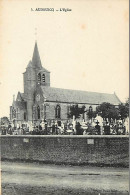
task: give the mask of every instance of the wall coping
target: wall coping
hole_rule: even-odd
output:
[[[77,138],[75,139],[82,138],[86,138],[90,139],[93,138],[91,139],[97,138],[101,139],[106,138],[117,138],[115,139],[120,138],[129,138],[129,135],[0,135],[1,138],[5,138],[9,137],[14,138]]]

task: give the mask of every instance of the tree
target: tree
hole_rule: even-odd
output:
[[[5,116],[1,118],[1,125],[6,125],[6,127],[9,123],[9,121],[8,117]]]
[[[114,105],[107,102],[102,103],[100,106],[97,107],[97,114],[101,116],[103,118],[107,119],[107,117],[110,122],[111,118],[114,119],[119,119],[119,109],[114,106]]]
[[[123,103],[119,104],[119,108],[120,118],[123,120],[129,116],[129,98],[124,105]]]
[[[119,109],[117,108],[114,107],[116,106],[112,106],[108,111],[108,118],[110,122],[111,118],[114,120],[116,120],[114,119],[118,120],[120,115],[119,114]]]
[[[85,113],[85,106],[79,107],[77,103],[76,105],[74,105],[70,106],[70,111],[68,115],[69,118],[73,118],[74,115],[76,120],[76,118],[80,118],[81,114]]]
[[[97,112],[92,110],[89,110],[87,113],[88,118],[91,119],[96,117]]]

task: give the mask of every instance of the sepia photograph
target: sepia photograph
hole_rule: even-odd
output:
[[[1,194],[4,195],[117,195],[129,195],[129,0],[92,0],[94,1],[86,0],[54,0],[22,0],[0,0],[0,89],[1,93],[0,98],[0,132],[1,154]]]

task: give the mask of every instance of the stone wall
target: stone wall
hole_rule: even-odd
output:
[[[95,135],[97,136],[69,136],[71,135],[65,136],[50,135],[42,136],[33,136],[29,135],[27,136],[1,136],[1,159],[8,159],[12,160],[16,159],[23,160],[41,161],[47,163],[52,163],[75,164],[88,164],[105,165],[118,166],[116,165],[124,166],[128,166],[129,136],[109,136],[105,135],[101,136]]]

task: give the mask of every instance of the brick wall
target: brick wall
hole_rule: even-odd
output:
[[[1,136],[1,158],[6,159],[33,160],[52,163],[85,164],[98,164],[115,165],[128,166],[128,155],[129,137],[127,136],[69,136],[39,136]]]

